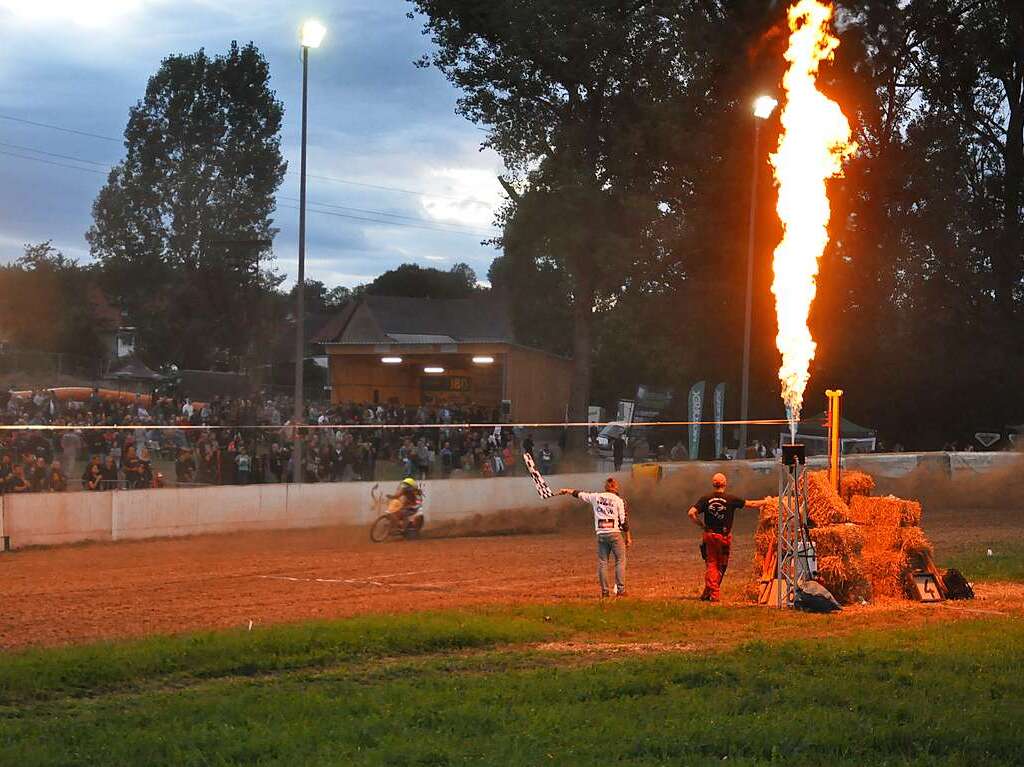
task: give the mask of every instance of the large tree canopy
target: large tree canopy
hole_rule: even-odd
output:
[[[492,283],[516,297],[517,325],[534,343],[575,354],[577,368],[573,410],[578,416],[587,396],[608,406],[642,382],[684,389],[696,379],[725,380],[737,392],[740,375],[745,238],[750,190],[751,96],[780,88],[785,4],[720,0],[696,2],[602,2],[413,0],[436,47],[425,61],[439,68],[464,93],[457,109],[488,131],[484,144],[500,153],[511,173],[505,184],[511,200],[501,214],[503,255],[492,268]],[[836,5],[841,48],[818,80],[851,118],[861,150],[830,188],[833,216],[810,325],[820,346],[813,364],[809,408],[821,407],[825,387],[840,385],[849,392],[850,413],[906,444],[930,445],[965,434],[972,425],[1022,422],[1024,407],[1014,384],[1024,372],[1022,190],[1024,171],[1024,7],[1013,0],[845,0]],[[752,414],[779,417],[774,308],[769,291],[771,250],[779,237],[772,184],[765,182],[757,198]],[[778,125],[769,121],[762,131],[761,173]],[[568,348],[565,333],[549,332],[571,320],[576,331]]]
[[[630,282],[633,265],[659,260],[661,244],[652,234],[681,191],[673,186],[668,159],[680,149],[679,115],[701,112],[714,59],[708,48],[708,31],[726,15],[716,3],[657,0],[638,2],[539,0],[412,0],[436,49],[421,63],[434,65],[464,92],[457,109],[469,119],[487,127],[486,145],[499,153],[513,177],[504,181],[511,200],[502,215],[506,270],[529,277],[544,270],[561,272],[572,304],[574,374],[571,417],[583,419],[590,399],[594,314]]]
[[[269,65],[254,45],[232,44],[226,55],[210,57],[203,49],[194,54],[169,56],[149,81],[144,98],[131,110],[125,133],[126,158],[114,168],[94,204],[94,224],[87,235],[93,255],[102,263],[107,287],[139,329],[141,345],[163,360],[197,368],[246,353],[258,323],[248,312],[258,294],[278,284],[259,264],[268,258],[276,229],[271,225],[275,193],[285,172],[279,137],[283,108],[269,87]]]

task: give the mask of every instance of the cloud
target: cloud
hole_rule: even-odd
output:
[[[330,284],[358,284],[403,262],[466,261],[483,273],[496,251],[480,244],[490,230],[500,191],[494,180],[502,165],[494,153],[478,151],[482,133],[453,112],[459,94],[437,71],[416,69],[411,63],[429,46],[418,21],[407,20],[405,0],[349,0],[343,5],[314,0],[303,8],[321,19],[329,30],[322,46],[310,55],[307,275]],[[74,135],[0,119],[0,141],[112,165],[123,155],[121,137],[129,110],[143,95],[147,81],[167,55],[205,49],[212,54],[224,52],[232,40],[253,41],[270,61],[273,88],[285,107],[281,148],[293,172],[299,168],[299,114],[301,73],[297,31],[305,15],[284,0],[0,0],[0,114],[107,136],[115,140]],[[105,167],[84,165],[85,171],[55,166],[0,154],[0,262],[20,256],[22,243],[51,239],[71,255],[86,256],[84,234],[91,222],[91,205],[104,180]],[[297,270],[297,211],[291,209],[299,195],[297,175],[289,174],[282,186],[276,214],[275,266],[293,280]],[[377,189],[313,177],[328,176],[390,189]]]

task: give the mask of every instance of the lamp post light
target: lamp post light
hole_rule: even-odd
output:
[[[307,129],[308,59],[309,48],[319,48],[327,29],[317,20],[308,20],[302,25],[300,41],[302,52],[302,90],[299,223],[297,294],[296,319],[295,382],[293,419],[296,427],[293,449],[293,480],[297,483],[302,483],[303,441],[301,426],[305,419],[303,382],[305,337],[304,330],[304,280],[306,189]]]
[[[745,296],[745,313],[740,427],[739,443],[736,458],[741,459],[746,457],[749,396],[750,355],[752,312],[752,289],[757,203],[758,174],[760,163],[760,125],[773,114],[778,102],[770,96],[762,95],[755,100],[753,110],[755,131],[753,150],[753,163],[749,218],[746,289]]]

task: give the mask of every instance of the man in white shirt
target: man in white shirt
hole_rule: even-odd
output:
[[[613,555],[615,562],[615,596],[625,596],[625,586],[626,550],[632,542],[628,519],[628,511],[626,503],[620,494],[620,486],[616,479],[610,477],[605,481],[603,493],[588,493],[573,489],[561,489],[558,495],[572,495],[582,501],[591,505],[594,514],[595,530],[597,540],[598,576],[602,597],[609,597],[610,591],[607,576],[608,555]]]

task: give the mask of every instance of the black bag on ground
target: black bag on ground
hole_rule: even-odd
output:
[[[803,580],[795,588],[793,607],[799,610],[818,613],[829,613],[842,610],[842,608],[829,591],[823,586],[815,581]]]
[[[965,578],[960,571],[950,568],[946,573],[943,579],[944,584],[947,594],[947,598],[951,600],[964,600],[976,598],[972,586]]]

